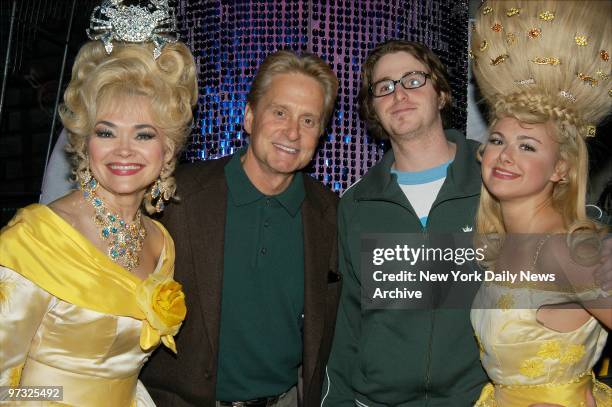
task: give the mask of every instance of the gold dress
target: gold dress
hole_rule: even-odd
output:
[[[81,406],[113,406],[154,405],[138,378],[141,368],[160,341],[175,350],[173,339],[185,315],[184,298],[179,284],[172,280],[174,269],[174,246],[171,238],[165,229],[157,223],[164,236],[164,248],[154,272],[144,282],[109,259],[78,232],[46,206],[32,205],[21,210],[0,234],[0,386],[63,386],[62,405]],[[37,405],[55,405],[55,402],[44,402]],[[28,406],[38,404],[27,401]]]
[[[579,328],[569,332],[559,332],[545,327],[536,320],[537,309],[544,304],[557,304],[567,302],[567,294],[524,287],[519,288],[489,283],[484,283],[474,302],[474,307],[471,312],[471,319],[481,351],[481,361],[491,381],[483,390],[476,407],[526,407],[535,402],[557,404],[567,407],[581,407],[586,405],[586,392],[588,388],[592,389],[598,407],[612,407],[612,392],[610,388],[593,377],[592,368],[598,360],[606,343],[607,331],[593,316]],[[519,305],[523,309],[513,308]]]

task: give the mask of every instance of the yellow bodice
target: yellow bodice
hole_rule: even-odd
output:
[[[607,331],[593,316],[579,328],[569,332],[559,332],[546,327],[539,323],[536,318],[537,309],[544,304],[556,304],[568,301],[564,293],[538,291],[532,288],[514,288],[492,284],[483,284],[477,296],[471,314],[471,319],[481,351],[481,361],[492,383],[484,389],[477,407],[523,407],[536,403],[549,403],[572,407],[585,406],[587,388],[595,393],[599,407],[612,405],[610,388],[594,380],[591,371],[598,360],[606,343]],[[517,304],[528,309],[514,309]]]
[[[139,372],[151,352],[160,341],[175,350],[173,338],[184,317],[184,300],[178,284],[172,280],[174,269],[174,248],[172,240],[164,228],[156,223],[164,235],[164,246],[155,271],[143,282],[112,261],[54,212],[42,205],[33,205],[20,211],[7,227],[0,232],[0,386],[63,386],[63,405],[82,406],[131,406],[139,396],[137,382]]]

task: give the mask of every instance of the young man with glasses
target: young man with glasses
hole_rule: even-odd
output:
[[[451,94],[445,68],[433,52],[421,44],[394,39],[380,45],[371,52],[362,68],[362,85],[359,96],[361,112],[373,136],[390,140],[391,148],[377,165],[344,194],[338,207],[339,267],[344,280],[333,346],[324,381],[322,406],[472,406],[487,378],[480,365],[478,348],[472,332],[468,309],[367,309],[361,301],[362,276],[360,271],[361,237],[368,233],[453,233],[471,230],[480,192],[480,168],[476,158],[477,143],[466,140],[465,136],[456,130],[444,130],[442,112],[451,106]],[[418,262],[413,269],[419,270]]]

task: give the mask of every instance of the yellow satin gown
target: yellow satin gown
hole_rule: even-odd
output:
[[[172,240],[166,230],[157,223],[165,238],[164,247],[155,272],[144,282],[113,262],[61,218],[48,208],[41,205],[33,205],[21,210],[0,235],[0,386],[63,386],[63,398],[60,405],[81,406],[113,406],[154,405],[138,379],[139,371],[164,335],[150,325],[144,300],[138,301],[138,292],[144,299],[149,291],[142,290],[145,282],[156,279],[162,281],[171,280],[174,272],[174,248]],[[36,403],[28,402],[23,405],[57,405],[53,402]],[[165,338],[164,343],[173,342],[170,338]]]
[[[481,361],[491,381],[483,390],[475,407],[525,407],[535,403],[559,404],[565,407],[586,407],[586,391],[590,388],[593,392],[598,407],[612,407],[612,392],[609,387],[595,379],[592,372],[593,367],[600,357],[607,340],[607,330],[593,317],[575,331],[559,332],[541,325],[536,319],[537,308],[546,304],[557,304],[567,302],[567,294],[524,287],[518,288],[490,283],[484,283],[475,300],[470,316],[481,351]],[[520,304],[523,309],[515,309]]]

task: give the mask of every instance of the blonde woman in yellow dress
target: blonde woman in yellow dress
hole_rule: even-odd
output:
[[[506,269],[516,277],[524,269],[542,275],[553,271],[555,284],[540,284],[527,281],[485,283],[478,294],[471,318],[481,349],[481,360],[491,382],[483,391],[477,406],[519,407],[534,406],[612,406],[612,393],[609,387],[595,380],[592,370],[603,350],[612,319],[609,294],[595,287],[592,272],[597,261],[598,237],[605,231],[602,226],[588,220],[585,213],[585,195],[588,162],[585,138],[594,135],[596,125],[609,114],[612,101],[610,96],[611,6],[609,1],[517,1],[485,1],[480,8],[473,34],[471,54],[478,83],[492,114],[489,139],[480,149],[483,184],[476,228],[488,246],[485,264],[501,276]]]
[[[189,49],[160,24],[174,21],[165,1],[153,1],[150,7],[124,7],[121,2],[103,2],[102,7],[95,9],[89,34],[95,40],[84,45],[78,53],[60,113],[64,126],[68,131],[76,178],[82,187],[47,206],[32,205],[20,210],[0,234],[0,386],[14,386],[0,394],[0,399],[18,400],[20,395],[14,391],[27,386],[62,386],[62,394],[44,393],[48,401],[58,401],[70,406],[128,406],[153,404],[137,377],[149,355],[160,342],[176,353],[174,339],[186,314],[184,296],[180,284],[174,281],[174,242],[162,225],[146,215],[162,210],[164,202],[175,194],[173,174],[177,153],[183,145],[192,120],[192,108],[197,99],[195,65]],[[143,16],[170,16],[158,24],[164,35],[152,33]],[[133,31],[114,32],[127,21]],[[112,17],[111,32],[102,23]]]

